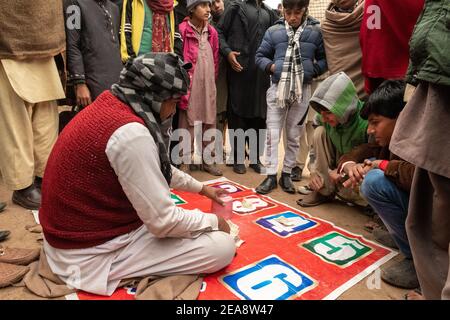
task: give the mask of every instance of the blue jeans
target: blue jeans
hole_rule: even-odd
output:
[[[368,202],[383,221],[398,247],[401,253],[408,258],[412,258],[411,251],[406,232],[405,224],[407,216],[409,199],[409,194],[399,189],[393,182],[386,178],[383,171],[379,169],[373,169],[367,173],[361,186],[360,190]]]

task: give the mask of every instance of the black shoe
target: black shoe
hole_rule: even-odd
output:
[[[241,174],[245,174],[246,172],[246,168],[244,164],[234,164],[233,167],[233,171],[236,173]]]
[[[258,161],[256,164],[250,164],[249,167],[253,169],[256,173],[260,174],[262,171],[264,166],[263,166],[261,162]]]
[[[290,174],[286,173],[283,172],[280,178],[279,183],[283,191],[287,192],[288,193],[295,194],[295,187],[293,183],[292,182]]]
[[[4,211],[5,207],[6,209],[7,204],[4,202],[0,202],[0,212]]]
[[[2,241],[6,239],[10,234],[10,231],[6,230],[0,230],[0,241]]]
[[[37,188],[40,190],[42,190],[42,179],[41,177],[37,177],[36,175],[35,179],[34,184],[36,187]]]
[[[17,190],[13,192],[12,201],[16,204],[30,210],[38,210],[40,206],[41,202],[41,193],[39,189],[33,184],[32,185],[26,188],[21,190]]]
[[[264,181],[255,189],[256,192],[260,194],[266,194],[270,193],[273,189],[277,188],[277,179],[276,175],[268,175]]]
[[[302,173],[303,169],[298,166],[296,166],[292,169],[291,174],[291,180],[294,181],[301,181],[302,177]]]

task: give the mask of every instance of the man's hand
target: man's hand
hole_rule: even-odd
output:
[[[376,160],[372,161],[368,159],[364,160],[364,167],[370,167],[366,169],[368,171],[377,168],[379,168],[379,166],[382,161],[383,160]]]
[[[224,189],[220,188],[215,188],[205,185],[203,185],[203,187],[201,191],[200,190],[200,194],[205,196],[217,202],[222,205],[224,205],[224,202],[219,198],[230,193]]]
[[[337,173],[337,169],[333,170],[329,172],[329,176],[331,180],[334,184],[337,184],[342,178],[342,176],[341,175]]]
[[[313,190],[314,191],[318,191],[324,187],[324,182],[322,178],[319,175],[315,174],[311,176],[311,179],[309,184],[309,188]]]
[[[357,163],[349,163],[344,167],[344,171],[348,174],[349,179],[347,180],[342,184],[344,188],[352,187],[352,188],[356,186],[363,180],[365,175],[371,168],[361,163],[355,164]]]
[[[222,216],[217,216],[218,220],[218,227],[219,231],[222,231],[226,233],[230,234],[230,227],[228,223],[226,221]]]
[[[272,64],[270,68],[271,75],[272,74],[274,74],[275,70],[275,64]]]
[[[238,62],[236,57],[240,55],[240,52],[233,51],[229,53],[227,57],[228,61],[233,69],[233,70],[237,72],[241,72],[243,69],[243,67]]]
[[[76,100],[77,104],[84,107],[92,103],[91,99],[91,95],[89,90],[86,84],[77,84],[76,87]]]

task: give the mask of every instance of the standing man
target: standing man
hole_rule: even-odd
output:
[[[73,25],[69,23],[66,24],[67,50],[67,59],[68,79],[75,89],[76,103],[79,105],[86,106],[96,99],[104,90],[108,90],[112,85],[118,81],[121,71],[123,67],[121,59],[119,38],[120,20],[120,13],[119,9],[115,4],[108,0],[97,0],[93,1],[77,0],[64,0],[64,13],[68,22],[74,12],[70,9],[75,7],[79,9],[80,19],[80,26]]]
[[[450,6],[448,0],[427,0],[423,11],[415,27],[410,43],[410,63],[406,79],[408,83],[418,86],[400,115],[389,146],[391,151],[416,166],[411,190],[406,228],[417,274],[423,295],[427,299],[450,299],[450,199],[450,144],[448,140],[448,123],[450,123],[450,59],[448,54],[443,54],[450,49],[450,26],[449,22]]]
[[[249,165],[258,173],[262,172],[259,158],[263,152],[263,146],[264,141],[260,141],[259,130],[264,129],[267,106],[266,99],[266,92],[270,84],[269,74],[258,69],[255,63],[255,54],[261,42],[265,32],[278,18],[274,11],[269,8],[260,0],[245,0],[232,2],[217,26],[219,37],[221,53],[228,60],[228,114],[229,128],[234,130],[241,129],[245,132],[250,129],[256,130],[257,142],[257,150],[250,150],[251,159],[255,159],[253,152],[257,160]],[[246,170],[243,157],[238,159],[238,151],[245,150],[246,143],[230,134],[230,140],[234,159],[233,170],[237,173],[244,174]]]
[[[62,0],[34,0],[0,1],[0,62],[0,149],[2,154],[0,158],[0,172],[6,188],[13,191],[13,202],[27,209],[38,209],[41,202],[40,184],[49,154],[57,138],[58,130],[58,113],[56,100],[66,97],[64,92],[54,58],[66,49]]]

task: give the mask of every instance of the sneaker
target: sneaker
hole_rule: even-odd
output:
[[[414,264],[412,259],[404,258],[404,259],[382,270],[381,276],[382,280],[394,286],[403,288],[408,289],[414,289],[420,286],[419,284],[415,269]]]

